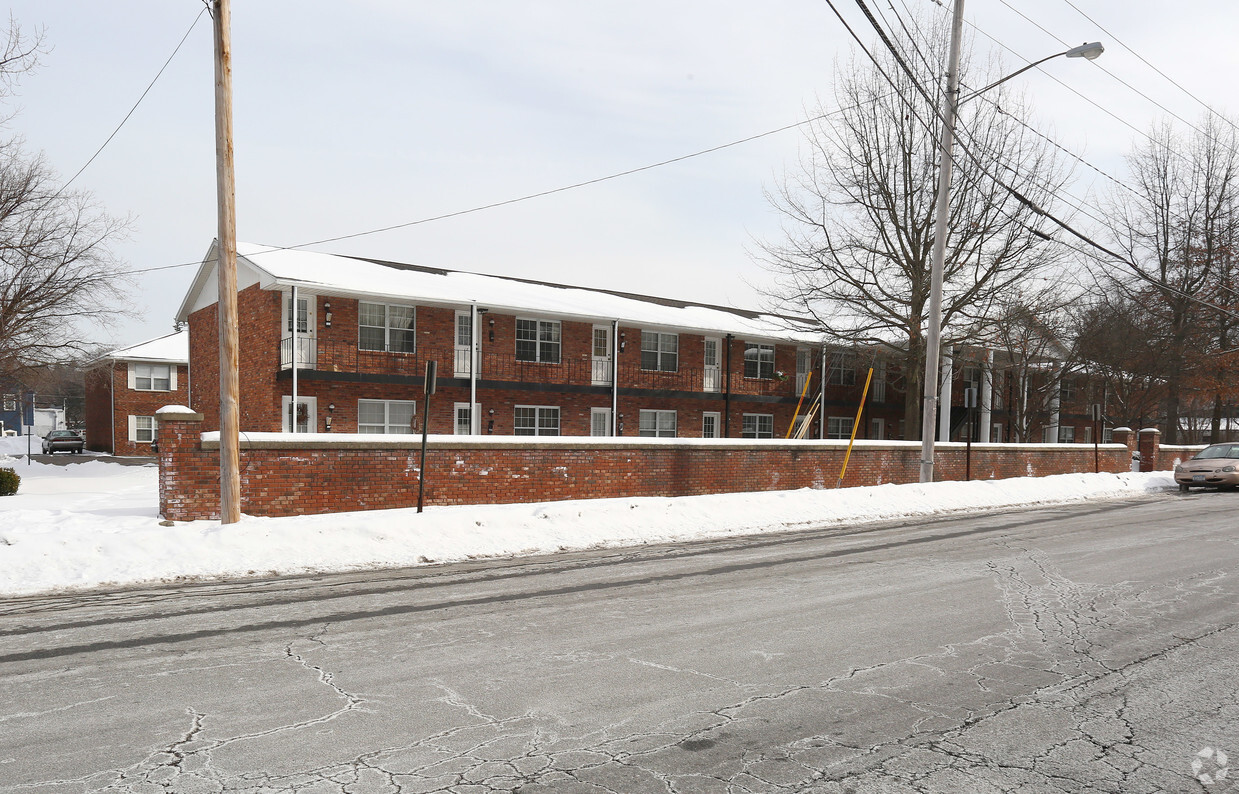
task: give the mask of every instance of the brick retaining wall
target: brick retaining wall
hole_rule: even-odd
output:
[[[587,498],[696,495],[712,493],[835,487],[847,446],[846,442],[562,437],[551,439],[432,436],[427,448],[425,503],[435,505],[529,502]],[[280,516],[416,506],[419,477],[420,438],[405,436],[379,439],[338,434],[299,435],[241,434],[241,511],[249,515]],[[159,417],[160,512],[166,519],[183,521],[218,517],[218,434],[201,434],[202,415],[184,409],[164,408]],[[972,446],[972,479],[993,479],[1094,471],[1094,448],[1088,444],[978,444]],[[843,485],[847,486],[916,482],[919,478],[920,442],[856,442]],[[965,444],[937,444],[936,480],[963,480],[965,472]],[[1100,446],[1100,470],[1112,472],[1129,471],[1132,450],[1124,443]]]

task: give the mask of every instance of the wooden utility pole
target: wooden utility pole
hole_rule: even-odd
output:
[[[217,253],[220,393],[219,410],[220,434],[220,519],[223,524],[236,523],[240,517],[239,451],[238,311],[237,302],[235,192],[233,157],[231,49],[229,0],[212,0],[214,28],[218,228]]]

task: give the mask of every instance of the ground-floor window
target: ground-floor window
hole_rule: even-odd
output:
[[[744,413],[742,419],[742,438],[773,438],[773,414],[754,414]]]
[[[853,417],[828,417],[827,426],[827,439],[850,439],[852,431],[853,421]]]
[[[413,432],[412,426],[416,402],[410,401],[358,400],[358,432],[365,434],[408,434]]]
[[[555,436],[560,435],[560,411],[559,407],[541,406],[515,406],[514,413],[514,435]]]
[[[702,438],[716,438],[720,437],[720,423],[721,415],[717,412],[704,412],[702,419]]]
[[[1058,443],[1075,443],[1075,426],[1060,426],[1058,430]]]
[[[129,421],[130,441],[138,443],[154,443],[155,420],[153,416],[134,416],[132,415],[128,417]]]
[[[639,435],[649,437],[676,437],[676,412],[672,410],[640,410],[639,415]]]

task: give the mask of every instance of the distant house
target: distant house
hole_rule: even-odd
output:
[[[143,456],[152,454],[151,445],[155,436],[155,412],[167,404],[187,404],[190,384],[188,348],[189,331],[180,331],[102,356],[89,365],[85,381],[85,416],[87,449],[127,456]]]

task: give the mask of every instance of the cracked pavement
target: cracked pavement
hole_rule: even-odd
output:
[[[1239,524],[1234,493],[1196,493],[854,529],[829,529],[679,546],[600,551],[409,570],[132,590],[0,601],[0,794],[211,793],[614,792],[618,794],[724,792],[1239,792],[1226,753],[1239,757]]]

